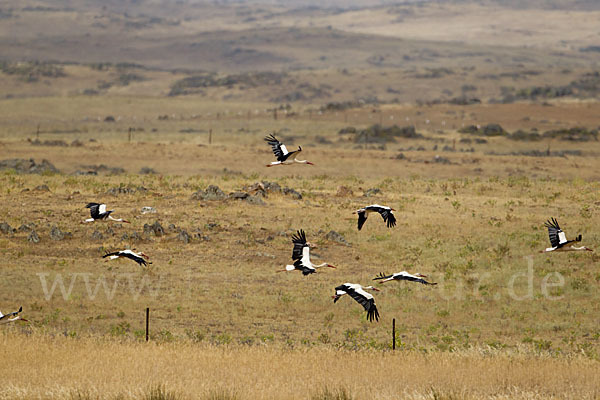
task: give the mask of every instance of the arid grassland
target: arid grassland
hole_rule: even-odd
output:
[[[547,355],[522,354],[491,349],[463,350],[453,353],[386,352],[337,350],[323,345],[308,348],[294,349],[277,346],[213,346],[204,344],[182,343],[145,344],[101,339],[79,339],[2,335],[0,341],[3,348],[18,349],[19,358],[11,359],[4,356],[0,361],[5,383],[0,390],[0,399],[292,399],[576,399],[598,399],[597,362],[580,355],[558,358]]]
[[[37,125],[26,121],[16,135],[5,134],[0,159],[33,157],[38,165],[44,157],[62,172],[23,175],[10,168],[1,173],[0,218],[13,228],[0,236],[3,264],[0,303],[22,305],[29,323],[2,327],[3,348],[20,348],[17,361],[5,357],[2,368],[11,382],[0,394],[4,398],[149,398],[153,393],[181,398],[350,398],[596,398],[599,348],[598,256],[594,253],[539,254],[549,243],[543,222],[554,215],[570,238],[581,233],[587,246],[598,249],[598,143],[545,138],[534,142],[419,128],[423,138],[397,138],[385,145],[357,143],[336,131],[345,126],[370,127],[368,112],[358,124],[345,123],[327,112],[316,123],[299,116],[282,121],[263,116],[251,132],[233,128],[248,122],[238,117],[223,121],[212,116],[214,143],[208,144],[207,133],[181,134],[179,129],[190,121],[146,119],[145,129],[129,141],[126,122],[70,122],[77,132],[35,133]],[[377,323],[367,323],[363,309],[349,298],[332,304],[333,287],[345,282],[370,283],[375,274],[404,270],[427,274],[437,287],[388,282],[375,296],[382,319]],[[306,277],[296,273],[275,273],[291,261],[291,233],[301,228],[318,247],[313,252],[316,262],[328,262],[338,267]],[[273,156],[261,137],[273,130],[304,148],[303,156],[317,165],[265,168]],[[398,226],[388,230],[376,215],[358,233],[353,210],[370,203],[388,204],[397,210]],[[99,200],[132,223],[79,223],[89,215],[85,203]],[[551,111],[556,116],[574,109],[593,127],[595,105],[556,104],[552,107],[521,106],[521,113]],[[149,253],[152,263],[147,270],[128,260],[103,261],[104,252],[131,247]],[[144,309],[150,307],[150,346],[144,343]],[[426,109],[406,107],[387,111],[414,115]],[[396,318],[396,352],[392,354],[391,319]],[[301,129],[312,124],[320,126],[319,134]],[[142,167],[153,168],[157,174],[138,174]],[[228,196],[237,192],[250,195],[245,200]],[[145,206],[154,207],[156,213],[141,214]],[[33,365],[48,365],[32,376]],[[75,175],[91,169],[99,175]],[[318,135],[332,140],[317,144]],[[502,123],[513,131],[510,117]],[[217,185],[224,194],[206,189]],[[35,230],[39,243],[29,240]],[[552,151],[574,151],[560,156]]]
[[[600,51],[597,24],[600,8],[593,0],[478,1],[298,0],[291,1],[113,0],[4,0],[0,7],[0,310],[6,313],[23,307],[23,321],[0,326],[0,399],[122,400],[253,399],[600,399],[600,269],[600,141]],[[314,262],[334,264],[309,276],[279,271],[292,262],[292,234],[305,230]],[[362,307],[347,295],[333,304],[334,288],[346,282],[375,285],[382,291],[373,293],[381,318],[369,323]],[[596,251],[541,254],[550,244],[544,222],[556,217],[567,236]],[[315,165],[265,167],[275,158],[263,138],[272,133]],[[360,232],[353,211],[373,203],[394,207],[398,226],[388,230],[379,215],[371,215]],[[88,202],[101,202],[130,224],[111,221],[86,223]],[[374,276],[403,271],[425,274],[434,286],[405,282],[374,283]],[[151,264],[143,268],[131,260],[102,258],[107,252],[132,248],[150,255]],[[145,343],[145,309],[150,308],[149,343]]]

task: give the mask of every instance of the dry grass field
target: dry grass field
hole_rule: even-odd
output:
[[[5,383],[0,391],[2,399],[245,399],[557,399],[596,399],[600,395],[597,380],[598,363],[579,355],[566,358],[518,354],[490,349],[428,354],[410,352],[382,353],[368,350],[356,351],[338,350],[323,346],[300,349],[283,348],[279,346],[215,346],[188,343],[146,344],[99,339],[85,340],[31,336],[19,337],[2,335],[0,339],[2,347],[18,349],[19,357],[13,360],[3,357],[0,362]]]
[[[600,141],[600,89],[597,4],[590,1],[517,2],[513,1],[418,1],[393,4],[387,1],[331,1],[326,8],[310,0],[259,2],[8,0],[0,5],[0,310],[7,313],[22,305],[28,322],[0,326],[0,399],[594,399],[600,398],[598,376],[600,357],[600,255]],[[377,274],[403,271],[426,274],[437,286],[390,282],[374,293],[381,319],[370,324],[361,306],[348,297],[333,304],[334,287],[349,281],[369,285]],[[311,258],[337,266],[308,276],[296,272],[276,273],[291,262],[292,235],[301,228],[315,245]],[[539,254],[549,243],[544,221],[556,217],[569,239],[580,235],[593,252]],[[262,137],[273,132],[291,148],[303,146],[302,156],[316,164],[266,168],[274,156]],[[378,215],[371,216],[360,232],[353,211],[374,202],[395,208],[398,225],[389,230]],[[87,202],[102,202],[131,223],[101,222],[81,224],[89,215]],[[147,253],[152,263],[146,269],[129,260],[104,260],[104,253],[129,248]],[[145,309],[150,308],[150,342],[145,343]]]
[[[358,109],[353,124],[332,113],[273,120],[270,113],[248,119],[233,112],[235,104],[204,105],[191,99],[161,100],[161,109],[186,116],[195,104],[205,118],[157,120],[158,101],[144,98],[127,108],[128,98],[115,98],[124,107],[97,104],[99,115],[123,114],[123,120],[114,123],[83,121],[71,115],[93,107],[66,97],[63,101],[38,99],[5,101],[14,111],[6,116],[0,158],[46,158],[63,172],[38,175],[19,174],[9,169],[0,174],[0,220],[22,230],[0,236],[3,267],[0,300],[4,310],[22,304],[31,323],[2,327],[3,348],[20,348],[19,360],[3,359],[3,375],[12,382],[0,392],[2,398],[146,398],[158,394],[175,398],[578,398],[596,398],[600,332],[598,328],[597,253],[538,254],[549,243],[543,221],[555,215],[569,237],[582,233],[586,245],[598,249],[598,143],[552,140],[521,142],[495,136],[480,144],[460,142],[478,136],[425,128],[423,139],[400,139],[380,151],[376,145],[357,145],[336,132],[347,124],[363,128],[374,122],[371,113]],[[583,125],[596,126],[596,103],[556,103],[552,108],[535,104],[457,107],[454,112],[473,110],[482,124],[498,120],[510,130],[516,129],[525,114],[547,119],[577,114]],[[378,272],[421,271],[439,284],[435,287],[390,283],[375,295],[382,319],[377,323],[367,323],[363,309],[349,298],[333,305],[333,287],[348,281],[367,285]],[[338,266],[311,276],[274,272],[290,262],[291,234],[301,228],[316,245],[314,259]],[[303,155],[317,165],[265,168],[272,156],[262,137],[273,129],[305,149]],[[268,192],[258,200],[197,200],[192,194],[216,184],[225,194],[245,190],[265,180],[300,192],[302,199],[281,192]],[[397,210],[398,226],[388,230],[376,215],[358,233],[353,210],[370,203],[388,204]],[[79,224],[87,216],[86,202],[102,201],[132,224],[107,223]],[[128,260],[103,261],[103,253],[129,247],[149,253],[153,263],[147,270]],[[444,115],[449,106],[421,107],[384,108],[391,115]],[[548,150],[580,150],[580,155],[532,157],[518,154],[522,151]],[[72,175],[101,164],[125,170],[119,174]],[[136,113],[144,128],[129,141],[126,130]],[[151,307],[150,346],[144,343],[144,308]],[[82,141],[80,146],[33,145],[35,140]],[[396,353],[391,354],[391,318],[397,319]],[[35,122],[43,120],[53,131],[35,136]],[[231,107],[230,116],[217,119],[212,108]],[[48,366],[34,376],[23,372],[41,363]],[[66,235],[58,241],[50,237],[54,226]],[[39,243],[28,242],[31,227],[39,234]],[[159,174],[138,175],[142,167],[154,168]],[[179,131],[192,126],[204,131],[186,135]],[[330,230],[341,234],[350,246],[336,241]],[[155,207],[157,213],[141,214],[143,206]],[[158,234],[149,226],[158,221],[163,228]],[[317,135],[333,140],[316,146]],[[23,109],[31,109],[36,116],[28,121]],[[208,145],[207,129],[213,129],[213,143]],[[573,126],[566,118],[559,126]],[[370,372],[356,369],[364,363]],[[374,187],[381,192],[366,195]]]

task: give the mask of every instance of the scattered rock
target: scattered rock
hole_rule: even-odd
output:
[[[339,186],[336,195],[338,197],[346,197],[351,196],[353,195],[353,191],[349,187],[342,185],[343,186]]]
[[[157,174],[159,173],[152,168],[148,167],[142,167],[139,172],[139,174],[145,175],[148,174]]]
[[[138,242],[143,240],[142,236],[137,232],[134,232],[130,233],[125,233],[122,237],[121,239],[124,240],[134,241]]]
[[[56,167],[44,158],[40,164],[36,163],[34,159],[6,159],[1,161],[0,162],[0,170],[5,169],[14,169],[18,173],[33,173],[37,174],[52,173],[61,173]]]
[[[189,235],[186,230],[182,229],[178,234],[176,239],[186,244],[188,244],[189,243],[191,239]]]
[[[147,206],[143,206],[141,210],[141,214],[157,213],[155,212],[157,212],[155,208],[153,207]]]
[[[219,228],[221,226],[217,223],[213,222],[208,222],[210,223],[207,223],[203,226],[207,229],[212,230]]]
[[[264,188],[267,192],[274,192],[278,193],[282,191],[282,190],[281,186],[277,183],[275,182],[263,181],[261,182]]]
[[[245,201],[250,204],[257,205],[266,205],[266,203],[260,196],[254,195],[252,196],[250,196],[246,197]]]
[[[95,171],[90,171],[92,170],[84,171],[78,170],[74,172],[73,175],[94,175],[92,176],[97,175],[99,174]]]
[[[439,156],[440,155],[436,155],[434,158],[433,162],[435,163],[444,164],[452,164],[452,163],[448,158]]]
[[[55,225],[54,224],[51,228],[50,233],[50,237],[52,240],[59,241],[64,239],[65,238],[65,234]]]
[[[335,231],[332,230],[326,234],[325,237],[328,240],[347,246],[351,246],[351,244],[339,233]]]
[[[94,240],[103,240],[104,238],[103,234],[97,230],[96,230],[92,233],[91,238]]]
[[[98,165],[83,165],[80,167],[86,170],[96,172],[96,174],[103,173],[101,174],[112,175],[117,175],[122,174],[126,172],[124,168],[118,167],[112,167],[102,164]]]
[[[393,158],[397,160],[402,160],[406,159],[406,156],[401,152],[399,153],[395,156]]]
[[[70,145],[72,147],[83,147],[84,145],[84,143],[77,139],[73,140]]]
[[[237,191],[229,194],[229,198],[234,199],[243,200],[249,197],[250,196],[248,193],[239,191]]]
[[[298,192],[295,190],[291,188],[287,188],[287,187],[282,190],[282,192],[287,195],[288,195],[297,200],[301,200],[302,199],[302,195]]]
[[[9,225],[9,224],[5,222],[1,222],[3,223],[0,223],[0,232],[4,233],[5,234],[13,234],[16,230]]]
[[[139,192],[146,192],[149,190],[148,189],[142,186],[133,187],[119,186],[120,187],[115,187],[108,190],[107,190],[106,194],[112,195],[116,196],[122,194],[133,194]]]
[[[227,197],[223,191],[219,187],[215,185],[209,185],[205,191],[200,190],[196,192],[192,195],[192,199],[197,200],[222,200]]]
[[[378,188],[370,188],[364,192],[363,197],[370,197],[381,194],[381,190]]]
[[[266,197],[267,195],[267,191],[263,183],[259,182],[256,183],[248,187],[243,188],[246,190],[250,193],[256,196]]]
[[[194,233],[193,236],[196,239],[200,241],[210,241],[210,237],[202,234],[199,230],[198,232]]]
[[[16,230],[19,232],[24,232],[31,231],[34,229],[35,225],[35,223],[31,222],[33,223],[23,224]]]
[[[143,229],[145,234],[153,234],[158,237],[163,236],[165,233],[164,229],[158,221],[154,221],[156,222],[152,224],[145,224]]]
[[[32,243],[39,243],[40,241],[40,239],[35,230],[31,230],[30,235],[29,233],[28,238],[27,240]]]
[[[39,191],[50,192],[50,190],[48,186],[44,184],[42,185],[40,185],[34,188],[35,191]]]

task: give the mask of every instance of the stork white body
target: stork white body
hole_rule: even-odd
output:
[[[358,214],[358,230],[360,231],[367,219],[369,214],[375,212],[379,213],[382,217],[388,228],[394,227],[396,224],[396,219],[393,213],[394,209],[387,206],[383,206],[378,204],[374,204],[372,205],[366,206],[355,211],[352,213]]]
[[[290,152],[283,143],[278,140],[275,136],[271,134],[263,139],[268,142],[269,145],[271,145],[273,152],[277,159],[277,161],[272,162],[266,166],[270,167],[278,165],[290,165],[295,163],[302,164],[315,165],[307,160],[298,160],[297,157],[303,149],[299,145],[298,149]]]
[[[147,264],[152,264],[152,262],[146,261],[150,258],[146,254],[142,252],[138,253],[128,249],[124,250],[105,254],[102,258],[109,258],[106,261],[115,259],[123,257],[133,260],[141,266],[147,266]]]
[[[347,294],[360,304],[362,305],[367,312],[367,319],[372,322],[374,318],[377,322],[379,319],[379,315],[373,295],[372,295],[365,290],[373,290],[378,291],[380,290],[372,286],[368,286],[364,287],[360,284],[346,283],[335,288],[335,295],[333,296],[334,303],[338,301],[339,298]]]
[[[552,252],[559,251],[557,252],[576,251],[593,251],[593,250],[584,246],[575,246],[574,243],[582,241],[582,235],[578,235],[574,240],[567,240],[566,235],[562,230],[559,225],[555,218],[552,218],[544,224],[548,229],[549,238],[552,246],[539,252]]]
[[[91,218],[84,220],[84,223],[94,222],[98,220],[111,220],[117,222],[121,222],[128,223],[130,222],[122,218],[114,218],[111,214],[114,210],[106,210],[106,204],[100,203],[92,203],[87,203],[86,208],[90,208]]]
[[[6,324],[20,320],[26,322],[28,321],[19,315],[22,311],[22,307],[20,307],[18,311],[12,312],[5,315],[0,312],[0,325],[5,324]]]
[[[394,280],[399,281],[407,281],[421,283],[427,285],[437,285],[437,283],[429,282],[423,278],[428,277],[419,273],[411,274],[406,271],[400,271],[402,272],[395,273],[391,275],[387,275],[383,273],[373,279],[374,280],[381,280],[380,284]]]
[[[294,245],[292,256],[294,263],[293,265],[286,265],[285,269],[276,272],[292,271],[296,270],[301,271],[303,275],[308,275],[316,272],[316,269],[323,267],[335,268],[336,267],[328,263],[324,263],[317,265],[313,264],[310,259],[310,247],[315,248],[316,247],[306,240],[306,236],[304,230],[299,230],[296,234],[292,236],[292,241]]]

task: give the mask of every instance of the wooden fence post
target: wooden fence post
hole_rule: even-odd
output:
[[[150,310],[148,306],[146,309],[146,342],[150,341],[149,340],[149,312]]]
[[[395,350],[396,346],[396,335],[395,322],[395,318],[393,318],[392,323],[392,349]]]

